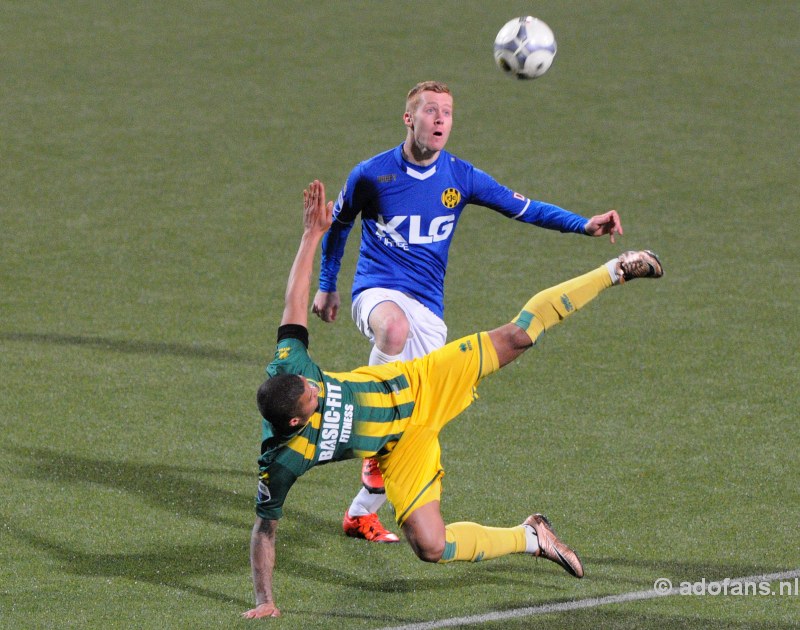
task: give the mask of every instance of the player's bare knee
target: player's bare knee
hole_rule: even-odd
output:
[[[375,342],[379,349],[387,354],[394,355],[399,354],[403,349],[408,338],[409,330],[409,321],[402,315],[400,316],[390,316],[383,319],[374,331],[375,338]]]
[[[419,559],[425,562],[432,563],[438,563],[442,556],[442,552],[437,553],[433,552],[427,552],[425,553],[418,553],[417,555]]]
[[[517,326],[512,326],[509,328],[511,340],[510,342],[514,349],[519,351],[523,351],[532,346],[532,342],[531,339],[525,331]]]
[[[437,563],[441,558],[445,549],[445,534],[443,526],[441,528],[431,527],[429,521],[413,522],[406,522],[403,526],[403,531],[410,546],[419,559],[425,562]]]
[[[441,545],[428,543],[424,545],[413,544],[411,545],[413,550],[419,559],[425,562],[436,563],[441,559],[445,549],[444,540]]]

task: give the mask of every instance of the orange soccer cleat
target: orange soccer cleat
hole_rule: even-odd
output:
[[[372,458],[365,458],[362,465],[361,480],[364,487],[372,494],[385,494],[384,480],[376,459]]]
[[[348,510],[345,514],[343,522],[343,529],[346,535],[350,537],[365,539],[372,542],[391,543],[395,543],[399,542],[399,537],[385,528],[379,520],[377,514],[372,513],[362,516],[350,517]]]

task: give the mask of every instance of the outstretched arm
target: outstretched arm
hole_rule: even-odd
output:
[[[275,534],[277,527],[277,520],[267,520],[257,517],[251,536],[250,554],[252,575],[256,600],[256,607],[243,613],[241,617],[248,618],[279,617],[281,613],[275,604],[272,591],[272,579],[275,560]]]
[[[333,202],[326,202],[324,184],[315,179],[303,192],[304,206],[303,218],[304,230],[295,259],[289,274],[285,298],[285,305],[281,325],[296,324],[307,326],[310,282],[315,254],[321,239],[331,225]]]

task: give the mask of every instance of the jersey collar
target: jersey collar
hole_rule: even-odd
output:
[[[443,154],[444,150],[441,151],[436,161],[430,166],[422,168],[409,162],[403,157],[402,144],[397,149],[397,155],[399,166],[406,174],[415,179],[421,181],[425,181],[436,173],[437,165]]]

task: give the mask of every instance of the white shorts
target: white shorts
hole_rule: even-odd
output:
[[[374,308],[380,303],[388,301],[392,302],[399,306],[403,311],[410,324],[409,337],[400,355],[400,360],[408,360],[424,356],[433,351],[445,345],[447,334],[447,327],[443,320],[418,301],[399,291],[390,289],[379,288],[365,289],[357,296],[352,305],[352,317],[360,331],[374,344],[374,335],[369,326],[369,317]]]

